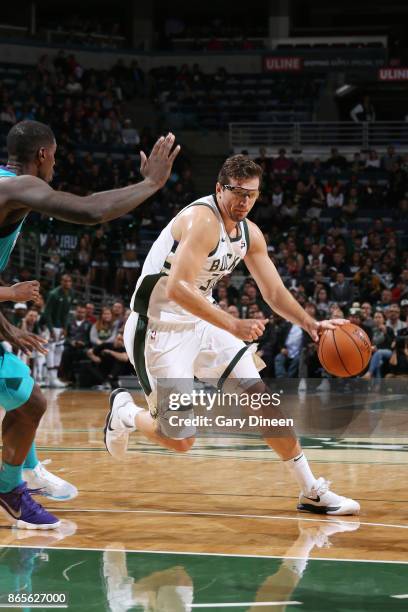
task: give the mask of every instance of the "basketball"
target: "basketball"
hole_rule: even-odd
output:
[[[318,355],[320,362],[325,370],[331,374],[340,377],[346,377],[355,376],[361,373],[367,366],[370,360],[372,352],[370,339],[361,327],[348,323],[338,327],[334,330],[325,330],[322,334],[320,338],[318,350]]]

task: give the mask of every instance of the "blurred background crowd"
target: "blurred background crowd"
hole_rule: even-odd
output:
[[[255,153],[243,149],[264,168],[261,195],[250,217],[263,231],[271,258],[292,294],[315,318],[345,317],[366,329],[375,351],[365,378],[408,375],[408,252],[406,222],[408,218],[408,153],[401,146],[390,144],[380,153],[373,149],[356,149],[346,156],[335,147],[324,158],[290,153],[283,147],[272,155],[265,146]],[[29,118],[49,123],[55,132],[58,145],[56,174],[53,187],[82,195],[131,184],[139,180],[139,150],[150,151],[160,125],[167,126],[169,118],[193,129],[221,129],[232,118],[228,87],[237,86],[242,78],[221,67],[205,74],[198,64],[156,68],[146,73],[135,60],[118,59],[109,70],[85,69],[73,53],[61,51],[54,55],[43,55],[35,66],[20,67],[11,78],[0,80],[0,133],[5,134],[15,122]],[[184,147],[166,187],[137,210],[119,220],[94,228],[73,227],[33,213],[23,233],[25,253],[32,247],[41,259],[43,303],[37,306],[17,304],[7,312],[15,324],[38,332],[49,340],[50,351],[46,359],[35,354],[29,359],[38,382],[45,385],[117,386],[120,377],[132,374],[123,347],[123,327],[129,312],[127,308],[148,249],[164,225],[184,206],[205,193],[199,189],[201,168]],[[302,331],[277,317],[262,300],[258,290],[242,263],[231,277],[225,277],[214,292],[221,308],[238,317],[266,317],[271,319],[258,350],[267,365],[266,376],[307,378],[323,376],[313,343]],[[311,78],[282,77],[274,91],[274,104],[281,112],[290,99],[290,115],[313,113],[314,100],[322,83],[316,74]],[[138,101],[148,100],[157,114],[156,131],[138,122],[129,110]],[[1,277],[4,283],[32,278],[29,265],[21,265],[21,254]],[[244,89],[234,112],[254,114],[254,93],[263,80],[252,84],[252,101]],[[93,301],[84,290],[90,286],[103,291],[103,299]],[[55,299],[56,292],[63,297],[63,312]],[[358,108],[349,109],[358,122]],[[202,91],[207,91],[207,103],[202,103]]]

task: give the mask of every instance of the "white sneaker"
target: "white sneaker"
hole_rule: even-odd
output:
[[[104,439],[106,448],[111,455],[116,459],[121,460],[126,456],[128,446],[129,436],[136,428],[125,425],[120,418],[118,412],[121,406],[134,401],[131,395],[125,388],[116,388],[110,395],[109,401],[110,405],[110,409],[107,415],[104,430]]]
[[[51,388],[64,388],[68,386],[67,383],[65,383],[59,379],[57,378],[55,378],[50,381],[48,386]]]
[[[320,384],[316,387],[316,392],[329,392],[330,390],[330,383],[328,379],[326,378],[324,378]]]
[[[340,496],[329,490],[330,488],[330,482],[321,477],[316,482],[312,489],[306,494],[302,491],[299,497],[299,502],[297,509],[301,511],[310,512],[319,514],[338,515],[358,515],[360,511],[360,506],[358,502],[350,498]]]
[[[306,392],[307,390],[307,382],[305,378],[301,378],[299,384],[298,388],[298,392]]]
[[[78,489],[73,485],[48,471],[43,465],[50,463],[52,460],[47,460],[43,462],[39,462],[37,466],[33,469],[23,469],[23,478],[27,483],[29,489],[42,489],[42,493],[47,497],[55,501],[66,501],[75,498],[78,494]]]

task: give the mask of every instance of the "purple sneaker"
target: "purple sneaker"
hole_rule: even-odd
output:
[[[33,490],[27,488],[27,484],[24,482],[8,493],[0,493],[0,509],[14,527],[25,529],[54,529],[60,526],[60,521],[53,515],[48,512],[31,497],[31,493],[35,493],[41,491],[37,489]]]

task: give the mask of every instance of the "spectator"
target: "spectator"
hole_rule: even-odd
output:
[[[74,292],[72,288],[72,277],[68,274],[64,274],[61,278],[60,286],[49,292],[46,303],[43,315],[43,319],[49,331],[50,335],[47,358],[48,382],[49,386],[58,388],[66,386],[63,382],[58,379],[57,375],[62,356],[64,341],[64,331],[67,325],[69,314],[74,297]]]
[[[344,196],[342,192],[341,193],[338,186],[334,186],[331,192],[328,193],[327,196],[326,200],[328,208],[340,208],[343,206],[344,202]]]
[[[326,167],[330,173],[340,173],[345,170],[347,165],[347,161],[345,157],[340,154],[337,148],[333,147],[331,150],[331,155],[326,163]]]
[[[140,142],[140,136],[137,130],[133,127],[131,118],[124,121],[124,126],[121,133],[122,135],[122,140],[124,144],[133,147],[134,150],[136,150],[135,148]]]
[[[97,317],[94,314],[95,310],[95,306],[91,303],[87,303],[85,307],[86,309],[86,320],[90,322],[92,326],[97,321]]]
[[[381,162],[381,166],[386,172],[390,172],[391,171],[394,164],[394,163],[398,161],[398,157],[395,151],[395,150],[394,146],[390,145],[387,148],[387,150],[386,154],[382,157]]]
[[[368,302],[364,302],[361,304],[362,318],[363,324],[367,327],[373,328],[374,324],[374,320],[372,316],[372,305]],[[385,319],[384,317],[384,321],[385,323]]]
[[[367,379],[375,378],[378,379],[382,377],[382,368],[385,361],[387,362],[390,360],[392,353],[391,347],[394,339],[394,333],[390,327],[386,325],[385,314],[378,310],[374,315],[374,325],[372,329],[372,347],[373,353],[368,370],[362,378]]]
[[[272,205],[275,209],[279,209],[282,205],[284,200],[284,195],[282,187],[283,186],[279,183],[275,183],[273,187],[272,196]]]
[[[31,309],[25,311],[26,313],[19,326],[21,329],[23,331],[31,333],[40,334],[39,321],[39,316],[36,310]],[[18,356],[23,362],[30,366],[31,370],[34,371],[34,361],[36,354],[35,350],[31,354],[26,354],[19,350]]]
[[[22,325],[25,318],[27,314],[28,308],[26,304],[18,302],[14,304],[12,321],[13,325],[19,328],[22,328]]]
[[[112,305],[112,309],[111,307],[113,321],[116,326],[116,329],[119,330],[124,326],[125,320],[125,309],[122,301],[117,301]]]
[[[371,341],[372,333],[372,328],[368,327],[367,327],[363,324],[361,308],[356,306],[357,307],[351,308],[350,309],[348,318],[349,322],[362,328],[370,339]]]
[[[390,304],[385,310],[385,315],[387,320],[386,324],[393,332],[395,336],[399,335],[401,331],[407,329],[407,323],[403,322],[400,318],[400,307],[396,304]]]
[[[282,175],[287,174],[290,170],[294,162],[286,156],[286,150],[283,148],[281,148],[278,153],[278,156],[272,162],[272,169],[275,174]]]
[[[352,301],[353,295],[353,289],[349,282],[345,278],[344,272],[337,272],[336,278],[336,282],[331,288],[330,296],[331,300],[337,302],[341,307],[345,306]]]
[[[374,107],[368,95],[363,97],[362,102],[357,103],[352,109],[350,113],[351,119],[355,122],[374,122],[376,119],[376,115]]]
[[[326,288],[320,287],[317,292],[316,297],[316,309],[318,314],[320,318],[326,318],[328,314],[329,310],[328,296]]]
[[[381,165],[381,163],[377,153],[375,150],[371,150],[365,163],[366,169],[379,169]]]
[[[116,335],[116,327],[114,323],[111,309],[108,307],[103,307],[100,315],[96,323],[92,325],[90,332],[90,340],[92,347],[97,346],[103,343],[108,343],[113,342]]]
[[[133,292],[140,273],[140,263],[138,259],[136,239],[133,237],[126,241],[121,256],[121,260],[116,273],[116,281],[115,285],[117,294],[123,293],[125,286],[129,292]]]
[[[229,307],[228,305],[227,312],[230,314],[235,318],[240,318],[239,315],[239,311],[236,305],[230,305]]]
[[[402,336],[396,338],[395,345],[393,348],[392,354],[389,363],[390,367],[390,371],[387,377],[404,377],[404,378],[408,376],[408,336]]]
[[[86,358],[86,351],[89,346],[90,340],[90,334],[91,324],[87,318],[87,310],[85,305],[78,304],[74,315],[67,324],[63,354],[62,355],[60,368],[61,372],[61,377],[70,382],[74,382],[74,373],[78,370],[79,362]]]
[[[278,353],[275,358],[275,374],[276,378],[294,378],[298,376],[300,354],[304,344],[305,338],[305,334],[300,326],[288,322],[284,322],[281,327],[277,344]]]

